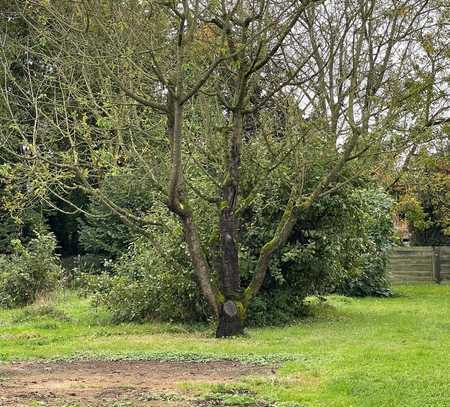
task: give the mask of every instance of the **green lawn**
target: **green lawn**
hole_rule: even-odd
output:
[[[111,357],[154,358],[219,358],[230,357],[249,360],[286,360],[274,379],[247,379],[243,385],[256,392],[260,398],[282,402],[295,402],[302,406],[389,406],[426,407],[450,406],[450,285],[412,285],[394,287],[395,297],[387,299],[366,298],[360,299],[331,296],[325,305],[315,305],[314,316],[293,326],[249,330],[247,338],[219,340],[212,337],[212,329],[155,323],[114,325],[109,322],[109,314],[103,310],[90,307],[88,300],[79,298],[73,293],[62,293],[55,301],[18,310],[0,310],[0,361],[50,358]]]

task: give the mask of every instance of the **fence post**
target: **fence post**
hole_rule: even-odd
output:
[[[439,246],[437,247],[433,247],[433,276],[436,283],[440,284],[442,280],[441,279],[441,274],[440,253],[440,248]]]

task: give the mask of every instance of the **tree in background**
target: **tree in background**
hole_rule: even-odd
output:
[[[69,203],[68,194],[76,188],[98,200],[129,226],[151,240],[167,226],[153,204],[145,212],[131,210],[105,196],[102,189],[106,176],[120,175],[123,168],[141,174],[142,184],[179,219],[196,279],[213,315],[219,318],[217,337],[241,333],[247,310],[264,283],[272,258],[288,241],[294,229],[319,202],[362,177],[382,171],[386,151],[407,152],[421,117],[432,118],[431,128],[440,127],[448,106],[413,104],[424,88],[410,85],[424,69],[411,70],[411,66],[425,64],[421,57],[428,52],[422,43],[442,26],[443,13],[438,1],[414,0],[388,3],[380,2],[266,1],[182,1],[178,2],[139,1],[115,2],[90,0],[78,3],[66,2],[26,3],[17,9],[38,42],[17,42],[8,38],[2,59],[5,75],[2,94],[2,107],[10,116],[0,144],[4,155],[15,157],[16,167],[5,167],[10,175],[32,181],[25,195],[49,201],[50,195]],[[243,287],[241,239],[244,215],[263,190],[273,188],[286,191],[271,233],[259,246],[247,285]],[[30,52],[38,58],[39,73],[28,64],[20,82],[11,62],[20,54],[33,63]],[[19,142],[27,147],[27,155],[15,155]],[[279,183],[269,184],[274,173]],[[27,110],[25,120],[17,115]]]
[[[395,186],[395,191],[398,196],[397,213],[407,221],[412,233],[412,244],[437,246],[450,244],[450,165],[448,153],[448,145],[443,145],[440,149],[436,148],[433,153],[425,148],[418,152],[411,158],[407,169]]]
[[[26,191],[30,180],[19,177],[14,172],[15,158],[20,148],[15,139],[14,144],[16,148],[12,153],[2,150],[0,157],[0,254],[10,253],[14,250],[11,240],[19,239],[22,244],[28,244],[31,239],[36,237],[34,232],[46,233],[46,228],[44,224],[42,206],[40,200],[26,200]],[[18,78],[22,78],[25,71],[25,65],[31,61],[18,57],[20,54],[23,58],[23,52],[16,53],[15,43],[24,41],[31,34],[25,20],[21,16],[16,3],[2,0],[0,4],[0,30],[2,34],[1,41],[3,56],[9,63],[8,72],[13,73]],[[4,147],[7,142],[13,123],[7,103],[0,103],[0,146]],[[15,119],[25,124],[29,119],[28,110],[15,111]],[[8,80],[5,75],[1,75],[0,82],[2,89],[11,93],[13,85]],[[26,209],[19,215],[15,209],[16,203],[14,201],[21,201],[20,207]],[[14,42],[8,43],[8,47],[6,41],[11,38]]]

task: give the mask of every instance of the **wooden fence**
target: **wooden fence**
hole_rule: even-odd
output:
[[[433,247],[425,246],[417,246],[415,247],[397,247],[393,249],[389,257],[388,266],[388,274],[392,282],[436,282],[438,283],[450,281],[450,246]]]

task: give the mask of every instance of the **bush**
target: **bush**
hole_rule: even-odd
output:
[[[386,273],[386,268],[388,257],[388,251],[393,246],[394,238],[394,231],[391,210],[393,206],[393,201],[383,192],[375,190],[366,190],[358,192],[363,195],[365,205],[364,232],[366,237],[364,247],[360,255],[361,259],[360,266],[346,277],[343,280],[338,286],[336,291],[342,294],[352,296],[388,296],[392,295]]]
[[[260,293],[248,310],[248,323],[255,325],[264,325],[289,322],[303,316],[305,312],[304,299],[312,294],[318,296],[337,291],[350,295],[385,295],[389,293],[385,272],[385,256],[392,232],[390,213],[391,201],[387,195],[375,189],[366,188],[368,180],[361,180],[348,188],[326,196],[314,204],[312,210],[302,214],[286,246],[274,256]],[[90,253],[96,252],[114,260],[106,272],[99,277],[91,276],[87,279],[90,289],[94,291],[97,302],[106,305],[113,313],[117,321],[142,320],[148,318],[167,320],[207,320],[208,311],[199,293],[192,268],[182,241],[182,232],[178,220],[167,212],[147,187],[133,181],[135,173],[109,177],[103,186],[104,193],[115,202],[128,203],[130,209],[146,215],[167,227],[154,230],[153,238],[157,243],[140,238],[114,216],[90,220],[82,226],[81,233],[83,247]],[[240,262],[243,287],[248,284],[255,268],[260,249],[272,236],[288,197],[289,186],[281,172],[272,176],[243,212],[240,241]],[[220,246],[215,209],[192,197],[191,205],[194,209],[208,259],[211,264],[216,264]],[[93,202],[89,211],[108,215],[108,210]]]
[[[12,253],[8,255],[0,255],[0,306],[8,308],[12,307],[25,305],[34,302],[38,295],[52,290],[57,286],[62,273],[58,258],[54,254],[56,243],[52,234],[37,234],[36,238],[31,239],[27,245],[22,244],[20,240],[16,239],[11,242]]]
[[[273,290],[264,290],[253,300],[248,309],[247,324],[255,326],[268,326],[283,325],[291,323],[297,319],[308,315],[308,307],[304,301],[306,297],[303,293],[303,291],[299,292],[293,289],[286,288],[282,289],[277,288]]]
[[[12,253],[11,241],[18,238],[22,244],[28,244],[33,237],[35,236],[36,232],[47,234],[48,229],[44,221],[43,215],[39,212],[32,209],[28,209],[22,212],[20,217],[20,221],[16,218],[11,217],[10,213],[4,211],[0,203],[0,254],[8,254]]]
[[[388,282],[385,276],[385,256],[391,241],[392,227],[390,212],[391,200],[383,193],[376,190],[356,189],[329,196],[316,203],[310,212],[302,216],[286,246],[273,258],[261,291],[248,310],[248,323],[252,325],[271,325],[290,322],[305,315],[304,299],[312,294],[318,296],[337,291],[349,295],[389,295]],[[89,289],[94,292],[97,303],[105,305],[113,314],[116,321],[137,321],[147,319],[186,321],[203,321],[208,318],[209,312],[196,284],[193,271],[182,240],[182,230],[177,219],[162,210],[159,221],[166,226],[166,232],[156,231],[152,242],[142,238],[131,244],[128,251],[112,264],[110,271],[100,276],[87,277]],[[241,266],[243,287],[248,283],[252,275],[260,248],[271,235],[277,218],[283,205],[282,198],[276,196],[272,190],[256,198],[242,226],[241,247]],[[212,233],[211,241],[203,243],[212,250],[216,233]],[[208,258],[212,258],[213,252],[209,251]],[[200,228],[208,224],[206,219]]]
[[[250,307],[248,317],[251,324],[261,325],[289,322],[303,316],[306,311],[302,301],[309,295],[321,296],[335,291],[348,295],[390,295],[389,283],[385,275],[386,258],[388,249],[392,246],[393,230],[391,215],[392,200],[383,192],[376,189],[353,188],[333,195],[327,196],[314,204],[312,210],[302,215],[285,247],[273,257],[260,295]],[[259,249],[271,235],[282,205],[282,196],[277,197],[273,192],[282,188],[274,188],[266,194],[262,194],[255,201],[251,211],[248,215],[248,223],[244,224],[244,233],[241,249],[245,254],[242,263],[244,279],[248,281],[255,266]]]
[[[168,217],[167,222],[171,231],[170,235],[158,234],[157,241],[151,242],[143,238],[130,245],[129,251],[115,262],[110,273],[104,273],[99,276],[91,275],[85,277],[88,291],[94,292],[95,303],[104,305],[111,311],[116,322],[133,321],[140,321],[148,319],[155,319],[163,321],[205,321],[208,316],[207,304],[203,299],[195,282],[193,271],[185,251],[185,246],[181,239],[182,235],[181,227],[172,219],[172,225]]]

